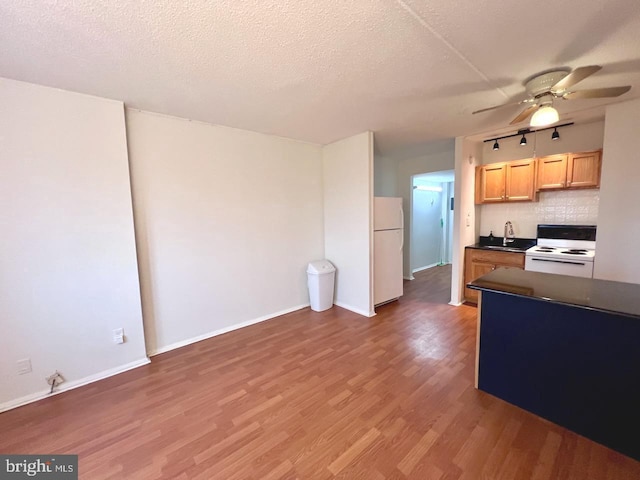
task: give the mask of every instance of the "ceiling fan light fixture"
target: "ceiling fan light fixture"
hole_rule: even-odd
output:
[[[527,144],[527,142],[525,134],[524,133],[520,141],[520,145],[523,146]]]
[[[557,110],[553,106],[549,105],[543,105],[535,112],[531,118],[530,126],[535,127],[541,127],[553,124],[559,120],[559,115]]]
[[[551,140],[556,141],[554,140],[558,140],[560,138],[559,131],[558,133],[557,128],[554,128],[554,132],[552,133]]]
[[[499,150],[500,147],[498,141],[496,140],[493,146],[493,149],[494,151]]]

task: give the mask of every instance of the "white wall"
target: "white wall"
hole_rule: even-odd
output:
[[[464,291],[464,250],[465,246],[476,242],[479,225],[476,219],[476,211],[474,191],[475,177],[475,168],[480,162],[482,151],[482,145],[458,136],[455,140],[455,177],[454,226],[452,260],[452,273],[451,304],[457,305],[462,302]]]
[[[431,142],[421,146],[419,150],[415,149],[412,156],[406,157],[396,157],[397,167],[397,194],[403,198],[405,220],[405,238],[411,238],[411,219],[410,215],[413,189],[412,177],[417,174],[450,170],[454,169],[455,143],[454,139],[448,139]],[[403,269],[405,278],[409,279],[413,278],[411,268],[411,246],[406,241],[403,257]]]
[[[443,212],[443,198],[446,203],[446,184],[416,180],[413,184],[443,188],[443,192],[427,191],[414,189],[413,194],[411,253],[411,265],[412,273],[437,264],[444,256],[444,231],[440,224]]]
[[[324,257],[321,150],[319,146],[251,132],[137,111],[127,111],[127,125],[147,346],[149,353],[162,352],[185,344],[308,305],[306,263]]]
[[[374,196],[391,197],[397,197],[397,162],[393,158],[381,155],[376,153],[374,157]]]
[[[59,369],[67,381],[62,390],[148,362],[145,355],[127,157],[123,103],[0,78],[0,220],[2,227],[0,238],[0,388],[0,411],[37,398],[49,391],[44,377]],[[31,357],[33,373],[18,376],[16,361]],[[123,327],[127,341],[119,346],[113,342],[112,329]]]
[[[539,202],[529,202],[480,205],[479,210],[480,227],[479,235],[488,235],[492,229],[494,236],[503,236],[505,221],[510,220],[514,225],[514,230],[517,237],[536,238],[537,224],[543,223],[570,224],[598,224],[600,193],[596,188],[576,191],[552,191],[539,193]],[[528,142],[526,146],[519,146],[520,137],[499,140],[500,148],[497,152],[492,149],[493,142],[483,143],[482,163],[485,164],[571,152],[590,151],[603,148],[604,122],[598,122],[569,126],[559,129],[560,139],[551,141],[552,130],[528,135]],[[608,161],[606,153],[603,157],[603,166]]]
[[[325,256],[337,267],[335,304],[366,316],[374,316],[372,288],[373,228],[373,135],[370,131],[324,146],[322,150],[323,163]]]
[[[493,151],[493,142],[482,142],[482,163],[486,164],[528,158],[540,157],[560,153],[596,150],[602,148],[604,135],[604,120],[590,123],[573,125],[557,129],[560,136],[559,140],[551,140],[552,130],[548,130],[527,135],[527,145],[523,146],[519,145],[520,136],[499,140],[500,150]]]
[[[594,276],[598,278],[640,284],[640,255],[637,255],[637,241],[640,236],[640,167],[640,136],[637,129],[640,124],[640,99],[608,106],[606,112],[602,173],[600,193],[601,194],[597,238],[597,251],[594,268]]]

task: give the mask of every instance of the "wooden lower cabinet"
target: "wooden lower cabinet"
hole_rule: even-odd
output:
[[[465,267],[464,272],[465,294],[465,298],[467,302],[477,303],[478,297],[478,291],[467,288],[466,284],[492,271],[499,267],[510,267],[524,269],[525,257],[525,253],[506,252],[490,250],[486,250],[466,247],[465,252]]]

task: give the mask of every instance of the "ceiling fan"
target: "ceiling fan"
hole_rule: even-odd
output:
[[[559,114],[553,106],[554,99],[561,99],[566,100],[617,97],[629,91],[632,86],[622,86],[573,91],[569,90],[573,86],[603,68],[597,65],[576,68],[570,72],[562,70],[553,70],[534,76],[524,84],[529,98],[518,102],[505,104],[474,111],[472,115],[508,106],[527,104],[526,108],[511,121],[512,125],[522,122],[532,115],[530,125],[535,127],[549,125],[559,120]]]

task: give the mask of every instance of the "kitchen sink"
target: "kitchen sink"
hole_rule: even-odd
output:
[[[503,251],[521,253],[526,251],[526,249],[522,248],[506,246],[488,245],[490,246],[482,246],[479,248],[485,249]]]

